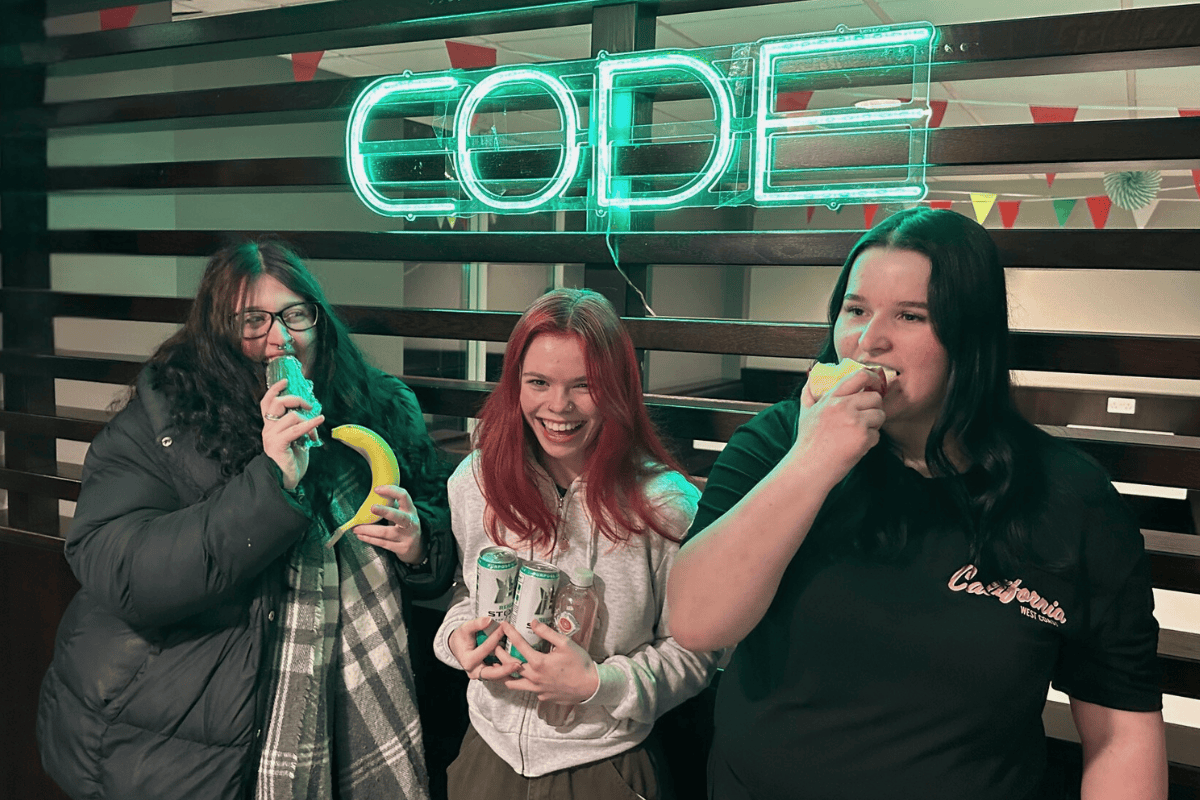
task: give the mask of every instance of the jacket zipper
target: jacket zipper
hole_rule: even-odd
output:
[[[526,725],[529,721],[529,713],[531,709],[536,709],[537,697],[531,693],[526,693],[526,698],[523,710],[521,722],[518,733],[518,748],[523,769],[526,762],[524,745],[529,735]],[[556,544],[565,526],[563,512],[570,489],[568,486],[568,491],[560,495],[555,488],[556,497]],[[532,543],[530,543],[529,554],[529,560],[534,560],[534,555]],[[552,551],[547,560],[554,565],[554,557],[556,553]],[[557,552],[557,543],[555,549]]]

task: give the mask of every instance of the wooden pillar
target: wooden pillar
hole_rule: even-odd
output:
[[[649,300],[650,293],[649,267],[643,263],[627,263],[620,257],[619,232],[652,229],[652,212],[626,213],[602,220],[590,212],[588,229],[594,232],[612,231],[617,241],[613,243],[623,276],[612,261],[584,264],[584,286],[605,296],[621,316],[642,317],[647,315],[639,291]],[[591,52],[593,58],[602,50],[611,53],[651,50],[655,47],[656,19],[653,6],[645,3],[632,2],[624,4],[596,7],[593,12]],[[636,124],[648,124],[652,117],[652,104],[644,99],[634,103],[633,120]],[[638,351],[642,374],[643,386],[647,386],[647,353]]]
[[[0,280],[5,288],[50,288],[49,254],[37,244],[47,229],[46,169],[47,151],[45,130],[22,122],[18,113],[0,130]],[[32,353],[53,352],[53,324],[32,308],[10,307],[3,316],[3,348]],[[5,373],[2,405],[8,411],[53,415],[55,411],[54,378]],[[6,110],[35,109],[44,101],[45,67],[20,65],[0,67],[0,107]],[[13,470],[57,474],[55,439],[42,436],[27,435],[10,430],[5,435],[4,467]],[[9,491],[9,526],[53,534],[58,534],[58,499]],[[43,38],[44,0],[24,0],[3,8],[6,19],[0,45],[11,53],[19,43]]]

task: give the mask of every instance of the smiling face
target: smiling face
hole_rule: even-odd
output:
[[[582,472],[584,464],[599,431],[601,420],[588,388],[584,348],[576,335],[544,333],[535,337],[527,348],[521,368],[520,404],[525,421],[536,437],[540,448],[539,460],[560,486],[567,486]]]
[[[909,455],[923,458],[925,442],[945,400],[949,370],[948,354],[935,334],[928,308],[928,289],[932,267],[929,258],[916,251],[877,247],[862,251],[852,266],[841,308],[835,323],[833,338],[838,357],[891,368],[897,372],[895,380],[889,380],[883,406],[887,418],[883,428]]]
[[[291,353],[300,361],[305,375],[311,377],[312,360],[315,356],[315,343],[317,328],[301,331],[292,331],[282,325],[278,319],[272,319],[269,330],[265,336],[252,339],[242,339],[242,348],[245,355],[255,361],[264,362],[273,357]],[[237,312],[254,311],[276,313],[296,304],[306,302],[304,298],[294,293],[276,278],[263,274],[247,286],[238,307]]]

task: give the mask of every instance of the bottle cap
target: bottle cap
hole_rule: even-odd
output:
[[[582,568],[573,571],[570,578],[571,583],[577,586],[584,587],[589,587],[593,585],[594,579],[594,573],[591,569]]]

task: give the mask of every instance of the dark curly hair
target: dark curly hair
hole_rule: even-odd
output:
[[[331,427],[352,422],[373,429],[394,448],[401,466],[402,483],[413,474],[432,476],[446,471],[428,436],[413,436],[403,423],[420,410],[404,408],[404,401],[380,372],[369,366],[319,285],[296,252],[278,240],[258,240],[226,247],[210,257],[184,326],[157,349],[147,364],[154,370],[152,385],[168,397],[174,426],[194,433],[198,452],[219,462],[226,479],[238,473],[262,450],[260,401],[265,389],[264,365],[243,354],[241,334],[233,318],[246,289],[263,275],[273,277],[298,296],[320,307],[309,376],[326,418],[321,431],[326,440]],[[349,454],[365,472],[367,464],[347,448],[329,448],[313,461],[303,483],[320,491],[330,479],[332,462]]]

